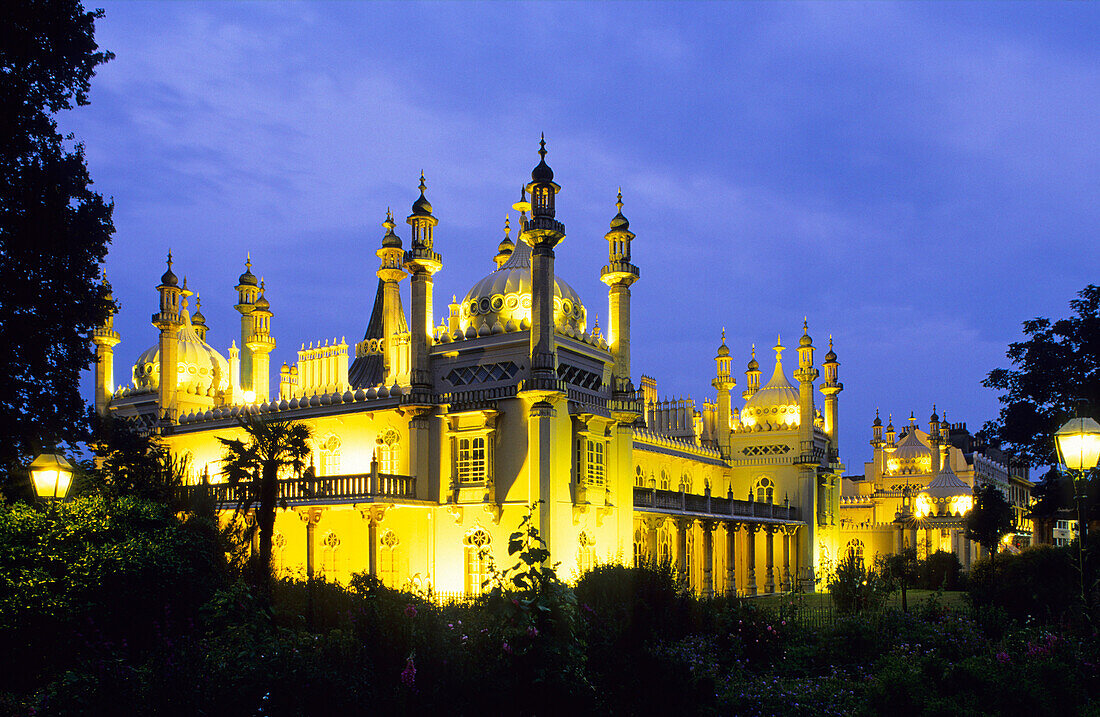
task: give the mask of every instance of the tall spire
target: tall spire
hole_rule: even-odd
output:
[[[494,260],[499,269],[512,256],[515,246],[510,237],[510,217],[506,214],[504,226],[504,237],[498,246],[498,252]]]

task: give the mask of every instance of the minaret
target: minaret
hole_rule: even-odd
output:
[[[504,238],[498,246],[498,253],[494,258],[495,265],[499,268],[510,258],[514,250],[515,246],[510,237],[510,218],[507,214],[504,225]]]
[[[799,341],[799,368],[795,373],[795,377],[799,383],[800,422],[799,427],[802,461],[816,463],[817,459],[813,455],[814,442],[813,438],[814,416],[813,383],[819,376],[819,372],[813,367],[814,351],[811,338],[808,334],[808,322],[804,320],[804,332]]]
[[[106,414],[107,405],[114,391],[113,374],[113,350],[120,340],[119,334],[114,330],[113,318],[117,310],[111,287],[104,272],[103,278],[104,298],[109,305],[108,311],[104,323],[93,331],[92,340],[96,348],[95,401],[95,411],[101,416]]]
[[[940,449],[939,451],[941,433],[939,416],[937,414],[935,404],[933,404],[933,411],[929,420],[929,428],[928,435],[931,448],[931,459],[930,472],[933,477],[937,476],[940,471]]]
[[[746,369],[746,388],[742,393],[743,400],[747,401],[756,393],[759,388],[761,372],[759,368],[759,364],[755,356],[755,344],[752,345],[751,357]]]
[[[442,257],[434,251],[434,227],[439,223],[432,213],[432,207],[425,195],[426,186],[423,172],[421,172],[419,188],[420,194],[413,204],[407,222],[412,228],[411,247],[404,255],[404,268],[410,274],[411,294],[410,349],[411,397],[414,403],[426,403],[430,400],[431,384],[429,361],[429,351],[432,343],[433,291],[433,275],[442,268]]]
[[[829,339],[829,350],[823,360],[824,380],[819,390],[824,394],[824,412],[825,430],[831,440],[834,455],[839,452],[838,431],[838,395],[843,389],[843,384],[838,381],[838,365],[837,356],[833,349],[832,335]],[[881,433],[881,421],[879,421],[879,430]]]
[[[191,325],[200,339],[205,342],[208,329],[205,317],[201,311],[201,296],[196,292],[196,311],[191,317]]]
[[[381,247],[376,253],[380,260],[380,266],[376,273],[383,283],[383,366],[383,383],[388,387],[396,383],[399,363],[398,356],[397,336],[400,323],[400,282],[407,275],[402,266],[404,255],[401,240],[394,232],[395,224],[391,213],[388,208],[386,218],[382,225],[386,230]]]
[[[169,250],[167,261],[167,269],[161,278],[161,284],[157,287],[160,295],[160,311],[151,317],[152,324],[160,330],[159,347],[159,408],[161,413],[159,417],[173,422],[176,417],[176,391],[178,379],[178,333],[182,324],[180,309],[181,292],[176,275],[172,271],[172,255]]]
[[[731,455],[731,439],[730,435],[731,415],[731,402],[730,391],[736,384],[731,375],[731,363],[730,352],[725,340],[725,331],[723,327],[721,343],[716,355],[717,374],[711,385],[717,389],[717,441],[721,456],[725,459],[729,459]]]
[[[254,402],[259,403],[268,401],[270,397],[269,387],[270,383],[270,353],[275,347],[275,341],[270,334],[270,321],[272,314],[269,303],[265,297],[265,287],[261,279],[258,297],[250,313],[251,323],[251,333],[245,345],[246,351],[251,357],[252,364],[251,389],[255,395]]]
[[[251,271],[250,252],[246,260],[246,271],[240,276],[236,289],[238,293],[238,304],[233,307],[241,313],[241,328],[240,373],[239,377],[241,390],[245,391],[253,389],[252,381],[253,365],[251,353],[248,344],[252,331],[252,319],[250,315],[259,294],[258,279]]]
[[[610,230],[605,236],[609,245],[609,263],[601,269],[601,279],[609,288],[609,306],[608,343],[613,362],[612,377],[613,398],[625,401],[633,400],[636,392],[631,380],[630,326],[631,320],[630,308],[631,294],[630,287],[640,276],[639,268],[631,263],[631,243],[635,236],[629,229],[629,222],[622,213],[622,194],[621,187],[616,198],[617,213],[610,223]]]

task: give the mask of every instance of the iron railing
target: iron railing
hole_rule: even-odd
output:
[[[416,481],[414,477],[394,474],[374,473],[363,473],[298,479],[294,478],[280,479],[278,483],[277,500],[280,504],[293,505],[352,502],[368,499],[408,500],[416,498]],[[184,486],[180,491],[185,501],[202,499],[211,500],[219,504],[238,504],[248,500],[256,495],[255,485],[251,481],[235,484],[219,483]]]
[[[633,494],[634,509],[668,511],[688,515],[725,516],[741,518],[753,518],[784,521],[800,521],[800,512],[798,507],[758,501],[739,500],[727,497],[718,497],[705,494],[700,495],[677,491],[648,488],[634,487]]]

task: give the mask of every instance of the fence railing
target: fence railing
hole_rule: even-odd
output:
[[[726,516],[742,518],[757,518],[787,521],[800,521],[800,512],[797,507],[757,501],[740,500],[727,497],[716,497],[708,494],[700,495],[677,491],[636,487],[633,491],[633,500],[635,509],[646,509],[670,511],[687,514]]]
[[[298,479],[290,478],[279,480],[276,500],[281,503],[297,505],[313,503],[349,502],[367,498],[412,499],[416,498],[416,482],[414,477],[394,474],[376,473],[363,473]],[[184,500],[206,499],[221,504],[236,504],[257,498],[258,486],[255,482],[249,481],[235,484],[221,483],[192,485],[181,487],[181,494]]]

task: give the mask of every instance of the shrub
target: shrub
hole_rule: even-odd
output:
[[[848,614],[880,609],[890,592],[890,587],[882,575],[881,565],[868,567],[853,555],[847,555],[836,567],[835,571],[827,578],[826,584],[838,612]]]
[[[920,563],[919,570],[918,586],[923,589],[930,590],[944,590],[951,591],[959,589],[959,578],[961,571],[961,564],[954,554],[946,551],[938,550]]]
[[[1004,554],[997,559],[995,585],[992,580],[990,560],[982,559],[971,566],[969,578],[969,596],[976,607],[996,605],[1004,610],[1009,617],[1020,620],[1032,617],[1047,620],[1060,619],[1078,599],[1079,592],[1075,565],[1068,549],[1041,545],[1025,549],[1017,555]]]

